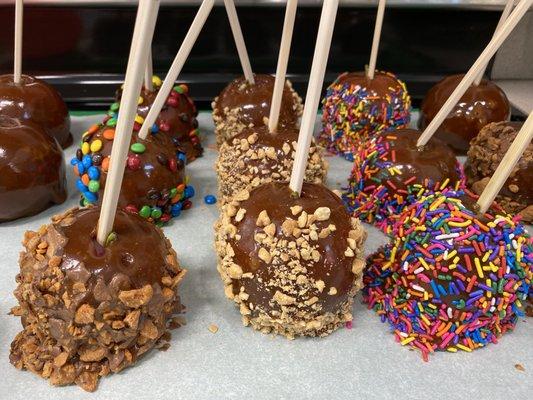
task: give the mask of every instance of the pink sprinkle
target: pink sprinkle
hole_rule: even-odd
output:
[[[348,329],[352,329],[353,323],[352,325],[352,321],[347,321],[345,325],[346,328]]]

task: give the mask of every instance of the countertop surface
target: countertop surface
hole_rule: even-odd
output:
[[[0,225],[0,363],[2,370],[0,381],[0,399],[178,399],[341,399],[345,398],[384,399],[526,399],[533,393],[533,319],[520,320],[514,332],[504,335],[499,343],[471,353],[438,353],[431,356],[429,362],[423,362],[420,354],[396,343],[388,327],[357,298],[354,307],[353,329],[341,329],[326,338],[289,340],[265,335],[243,326],[238,309],[224,296],[222,283],[217,273],[213,243],[213,224],[218,214],[217,206],[204,204],[203,196],[216,193],[216,178],[213,168],[215,157],[213,127],[209,113],[202,113],[199,119],[206,149],[205,156],[186,167],[195,191],[194,206],[164,229],[178,254],[181,263],[189,272],[181,287],[182,299],[187,308],[186,317],[187,325],[172,332],[171,348],[166,351],[151,351],[137,365],[122,372],[102,379],[96,393],[87,393],[75,386],[56,388],[31,373],[16,370],[8,361],[10,343],[21,327],[19,319],[7,314],[16,303],[13,293],[18,266],[18,257],[24,232],[49,222],[51,216],[78,204],[72,173],[68,171],[69,197],[66,203],[52,208],[36,216]],[[329,187],[339,188],[350,174],[350,163],[337,157],[330,157]],[[387,241],[375,228],[366,226],[369,233],[365,254],[369,254]],[[101,116],[73,117],[73,132],[79,136],[90,124],[99,120]],[[64,154],[68,163],[76,147],[72,146]],[[208,330],[210,323],[220,327],[215,335]]]

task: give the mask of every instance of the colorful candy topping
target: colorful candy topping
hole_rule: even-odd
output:
[[[355,83],[348,81],[341,83],[346,74],[339,76],[335,82],[328,87],[325,97],[322,102],[323,108],[322,122],[323,126],[319,141],[319,143],[332,153],[340,155],[351,161],[353,160],[353,154],[357,151],[356,147],[361,141],[386,130],[409,126],[411,101],[404,82],[400,80],[392,73],[380,71],[375,80],[384,75],[389,79],[394,79],[394,85],[386,85],[384,93],[378,93],[372,88],[367,88],[365,84]]]
[[[464,193],[448,190],[419,197],[419,201],[407,208],[397,223],[397,236],[393,242],[369,257],[364,277],[364,300],[380,317],[383,322],[389,321],[398,342],[420,350],[425,361],[429,354],[441,350],[455,352],[462,350],[468,352],[496,342],[503,333],[514,328],[518,318],[524,315],[521,309],[528,295],[533,278],[533,241],[516,218],[498,212],[479,216],[465,207],[469,200]]]

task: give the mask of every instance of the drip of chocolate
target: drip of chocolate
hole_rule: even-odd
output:
[[[466,154],[470,142],[484,126],[491,122],[507,121],[510,117],[511,111],[509,102],[504,92],[493,82],[483,79],[478,86],[470,86],[452,111],[434,134],[447,143],[459,154]],[[429,90],[421,106],[419,125],[420,129],[425,129],[445,103],[465,75],[453,75],[443,79]]]
[[[65,169],[62,152],[56,141],[47,135],[41,127],[29,121],[23,121],[5,116],[0,116],[0,222],[11,220],[36,214],[53,205],[63,203],[67,197],[66,186]]]
[[[43,127],[47,134],[57,140],[60,145],[64,148],[68,147],[72,142],[72,136],[70,132],[70,119],[67,107],[65,103],[57,90],[46,82],[31,76],[22,75],[20,84],[15,84],[13,80],[13,75],[0,75],[0,114],[2,115],[25,120],[29,120]]]

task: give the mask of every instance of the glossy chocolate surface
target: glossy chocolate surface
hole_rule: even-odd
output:
[[[156,123],[162,131],[169,135],[177,149],[185,153],[189,162],[199,157],[203,154],[203,149],[199,137],[195,132],[198,127],[198,120],[197,122],[198,111],[193,101],[187,93],[182,93],[178,94],[175,90],[172,90],[156,121]],[[159,88],[150,91],[143,87],[141,93],[142,103],[138,105],[137,112],[142,118],[146,117],[158,93]],[[116,95],[117,102],[121,100],[122,89],[118,89]]]
[[[366,88],[366,91],[376,96],[382,97],[388,94],[392,91],[399,90],[403,90],[402,86],[394,76],[378,71],[376,71],[373,79],[369,79],[364,72],[360,71],[358,72],[352,72],[343,74],[338,77],[335,84],[347,84],[355,86],[361,86],[362,88]]]
[[[72,136],[70,133],[70,119],[67,107],[57,90],[47,83],[32,76],[22,75],[20,84],[13,83],[13,75],[0,75],[0,115],[27,120],[30,120],[43,127],[47,134],[56,139],[63,148],[68,147],[72,142]]]
[[[139,160],[138,167],[134,168],[127,164],[124,176],[118,204],[121,208],[132,204],[138,208],[146,205],[153,206],[166,206],[169,199],[169,190],[176,187],[184,182],[184,163],[178,160],[170,137],[161,133],[149,134],[146,140],[138,138],[138,132],[133,132],[130,144],[139,143],[145,146],[145,151],[139,154],[129,151],[128,156]],[[107,140],[102,136],[108,128],[104,126],[91,137],[90,143],[101,139],[104,144],[100,153],[103,158],[110,156],[113,143],[113,140]],[[98,204],[101,204],[107,176],[107,170],[101,174]],[[175,170],[171,170],[171,163],[175,164]]]
[[[491,122],[505,121],[509,119],[511,111],[509,102],[504,92],[493,82],[483,79],[478,86],[470,86],[452,111],[438,129],[435,135],[447,143],[459,154],[465,154],[469,147],[470,142],[484,126]],[[446,77],[429,90],[421,106],[419,126],[422,130],[429,124],[460,82],[464,74]]]
[[[424,179],[429,179],[434,183],[443,182],[448,178],[453,183],[460,179],[457,170],[458,161],[450,148],[439,139],[432,138],[422,150],[419,150],[416,143],[421,134],[420,131],[412,129],[402,129],[380,134],[390,143],[391,152],[388,159],[393,164],[382,170],[374,177],[381,180],[392,182],[397,189],[405,190],[407,187],[404,182],[412,178],[417,178],[411,183],[424,183]],[[393,167],[402,172],[400,174],[391,175],[388,168]],[[367,184],[375,184],[375,181],[371,181]],[[394,157],[392,154],[392,149],[394,152]]]
[[[67,195],[66,186],[65,169],[62,152],[56,141],[49,137],[42,128],[30,122],[4,116],[0,116],[0,222],[32,215],[40,212],[54,204],[64,203]]]
[[[225,87],[216,100],[215,108],[215,112],[222,116],[225,108],[231,109],[242,108],[239,114],[240,122],[246,125],[252,124],[256,126],[263,125],[265,116],[268,119],[275,80],[273,76],[265,74],[254,74],[255,84],[251,86],[243,76],[235,80]],[[279,118],[279,124],[292,126],[297,125],[299,118],[295,106],[295,100],[293,94],[293,90],[286,84],[284,88]]]
[[[67,240],[63,250],[63,261],[60,266],[67,278],[67,283],[84,282],[90,291],[94,291],[94,287],[100,278],[117,293],[121,290],[128,290],[140,288],[147,284],[153,285],[160,284],[166,270],[166,263],[165,258],[168,253],[166,242],[160,230],[150,223],[137,215],[120,210],[116,213],[113,230],[116,234],[116,240],[104,247],[96,241],[96,226],[100,211],[100,207],[90,207],[76,211],[72,223],[67,226],[57,226],[58,231],[66,236]]]
[[[321,293],[317,290],[315,294],[322,307],[322,312],[336,312],[341,304],[347,301],[349,292],[353,289],[354,277],[352,270],[353,259],[344,255],[347,245],[347,239],[352,228],[350,218],[341,199],[323,185],[304,183],[300,198],[295,198],[287,183],[274,182],[260,186],[251,192],[249,199],[240,203],[240,207],[246,210],[244,220],[234,223],[242,239],[230,243],[235,253],[234,262],[242,267],[244,273],[250,272],[254,274],[254,279],[244,279],[234,282],[234,294],[238,293],[239,287],[243,286],[249,297],[248,302],[261,307],[267,311],[271,309],[269,302],[279,288],[263,285],[260,281],[267,282],[276,279],[275,273],[276,265],[267,264],[258,258],[259,247],[253,236],[263,230],[255,224],[261,211],[266,210],[271,221],[276,225],[276,237],[284,237],[281,227],[287,218],[296,219],[289,208],[298,205],[307,213],[312,215],[318,207],[330,207],[331,215],[327,221],[315,221],[319,231],[331,224],[335,225],[336,231],[325,237],[312,242],[321,255],[320,261],[315,263],[301,261],[306,264],[307,271],[306,275],[316,281],[321,280],[325,283],[325,287],[335,287],[338,295],[330,296],[325,291]]]

